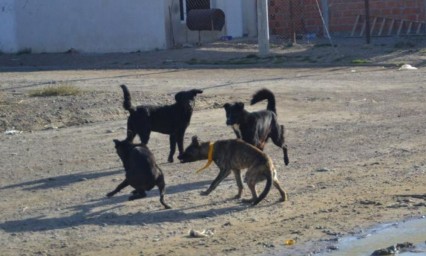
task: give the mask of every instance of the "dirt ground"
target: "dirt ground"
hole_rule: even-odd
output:
[[[307,255],[334,249],[334,245],[339,237],[350,234],[364,234],[366,229],[376,224],[420,217],[426,215],[426,101],[426,52],[425,39],[386,40],[367,45],[355,40],[336,41],[337,48],[320,43],[289,46],[277,43],[271,48],[271,57],[257,58],[255,45],[245,41],[220,42],[199,47],[142,53],[93,55],[80,53],[0,55],[0,255]],[[165,173],[167,188],[166,200],[174,209],[163,210],[156,188],[143,200],[127,201],[131,188],[126,189],[112,198],[106,198],[106,193],[114,189],[124,177],[122,165],[115,152],[112,140],[125,138],[127,113],[122,109],[122,94],[119,84],[127,84],[132,94],[134,104],[152,104],[173,103],[173,94],[183,89],[198,88],[205,90],[197,99],[192,120],[185,137],[186,146],[194,134],[202,140],[217,140],[235,137],[232,130],[225,125],[224,102],[243,101],[249,111],[265,109],[266,103],[249,106],[250,96],[260,88],[270,88],[276,96],[279,121],[286,126],[286,137],[289,149],[290,165],[284,166],[281,151],[270,142],[265,150],[274,160],[280,181],[289,194],[289,201],[280,204],[278,191],[272,189],[265,200],[255,207],[249,207],[232,198],[238,190],[231,175],[210,196],[200,196],[219,171],[214,165],[198,175],[194,171],[204,165],[203,161],[187,164],[167,163],[168,137],[154,132],[148,145]],[[30,97],[29,92],[35,89],[63,84],[75,86],[83,91],[73,96]],[[202,238],[190,238],[187,233],[191,230],[213,229],[213,235]],[[419,69],[399,71],[399,65],[409,63]],[[295,245],[285,246],[284,240],[295,239]],[[250,197],[246,188],[242,197]]]

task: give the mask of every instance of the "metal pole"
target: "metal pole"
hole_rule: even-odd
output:
[[[371,34],[370,27],[370,21],[369,0],[365,0],[365,10],[366,26],[366,43],[369,44],[370,44],[371,38],[370,32]]]
[[[268,0],[257,0],[257,6],[258,28],[258,41],[259,55],[260,57],[264,57],[268,55],[269,53],[269,34],[268,13]]]

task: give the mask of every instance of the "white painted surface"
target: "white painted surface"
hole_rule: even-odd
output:
[[[229,35],[235,37],[243,37],[243,0],[216,0],[215,7],[223,10],[225,14],[226,27],[225,30],[226,35]]]
[[[63,52],[73,48],[79,51],[100,53],[107,52],[120,52],[143,51],[157,49],[163,49],[167,47],[165,27],[165,14],[166,8],[163,0],[56,0],[15,0],[15,18],[16,43],[19,49],[31,49],[33,53],[38,52]]]
[[[179,1],[175,0],[22,0],[0,0],[0,52],[12,53],[30,49],[32,53],[40,53],[65,52],[72,48],[80,52],[93,53],[147,51],[167,48],[188,43],[209,42],[217,40],[225,33],[234,37],[241,37],[245,34],[250,35],[244,25],[247,18],[252,24],[254,11],[250,12],[244,4],[246,0],[212,0],[212,8],[220,8],[225,12],[226,28],[222,31],[189,31],[184,23],[180,22],[179,7]]]
[[[10,52],[16,52],[17,50],[16,34],[15,17],[15,0],[0,0],[0,51],[5,53]]]

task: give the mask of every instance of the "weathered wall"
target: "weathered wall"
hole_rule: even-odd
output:
[[[324,31],[316,0],[270,0],[270,26],[271,34],[289,36],[293,27],[296,34],[301,34],[314,32],[320,34]],[[330,31],[335,33],[350,32],[358,15],[363,15],[365,12],[365,0],[318,0],[318,2],[324,12],[329,14],[326,18],[328,21]],[[426,21],[426,0],[370,0],[370,15],[400,20]],[[328,6],[328,10],[324,10],[323,5]]]
[[[113,0],[70,0],[0,0],[0,10],[13,8],[12,12],[5,16],[1,15],[2,19],[6,19],[9,24],[0,23],[0,32],[7,32],[0,37],[5,43],[0,45],[2,51],[9,51],[29,49],[33,52],[64,52],[71,48],[84,52],[124,52],[152,50],[157,48],[162,49],[167,47],[165,22],[166,8],[163,0],[123,0],[119,1]]]
[[[0,0],[0,52],[17,52],[16,34],[15,13],[15,1],[11,0]]]

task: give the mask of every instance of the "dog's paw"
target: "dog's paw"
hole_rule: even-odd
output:
[[[277,202],[281,203],[287,201],[287,199],[285,198],[280,198],[280,200],[279,198]]]
[[[241,199],[242,203],[249,204],[251,204],[256,201],[253,199],[242,199],[242,201]]]
[[[173,163],[174,159],[173,161],[173,157],[169,157],[168,160],[169,163]]]
[[[203,191],[199,193],[201,194],[199,195],[205,196],[209,195],[209,192],[207,191]]]
[[[108,192],[106,196],[109,198],[111,197],[116,193],[111,192],[109,194]]]

